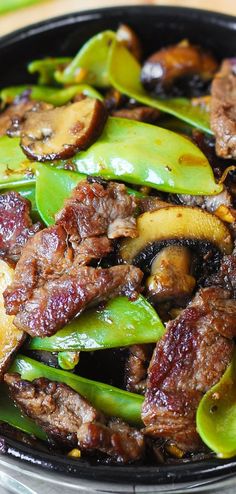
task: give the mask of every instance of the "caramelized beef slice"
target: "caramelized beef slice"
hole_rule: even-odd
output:
[[[186,309],[174,320],[168,323],[166,335],[157,345],[152,358],[148,372],[147,389],[145,400],[142,412],[142,419],[146,426],[145,432],[155,437],[161,437],[174,441],[182,450],[193,451],[201,447],[201,442],[196,430],[195,416],[197,407],[204,393],[211,387],[219,381],[231,359],[234,345],[231,339],[236,335],[236,301],[230,298],[230,292],[221,288],[211,287],[200,290]]]
[[[56,216],[56,223],[62,225],[69,236],[72,243],[85,238],[105,235],[110,239],[121,237],[134,237],[137,235],[136,222],[134,215],[137,204],[135,197],[127,194],[126,187],[122,184],[110,182],[105,184],[95,180],[90,182],[86,181],[80,182],[73,192],[71,197],[66,200],[64,207]]]
[[[31,207],[30,201],[29,201],[16,192],[12,191],[0,195],[0,257],[6,260],[14,263],[17,262],[21,254],[23,248],[29,238],[36,234],[40,228],[39,222],[33,225],[30,217]]]
[[[216,141],[216,151],[217,155],[223,158],[236,158],[236,64],[234,59],[230,59],[223,62],[219,72],[216,75],[213,81],[211,89],[211,107],[210,111],[211,119],[211,127],[215,135]]]
[[[107,269],[88,267],[90,266],[78,266],[75,262],[70,269],[58,278],[48,281],[41,287],[35,289],[31,297],[21,307],[14,319],[14,324],[20,329],[24,330],[32,336],[39,336],[43,337],[52,335],[89,306],[105,301],[118,295],[136,296],[136,291],[139,287],[142,279],[142,273],[139,268],[132,266],[125,265],[115,266]]]
[[[135,199],[127,194],[125,186],[112,183],[101,183],[94,180],[90,183],[86,181],[82,182],[75,188],[71,198],[67,200],[63,209],[57,216],[55,225],[43,230],[29,240],[16,267],[14,281],[4,292],[5,307],[8,314],[15,315],[14,324],[32,335],[44,336],[53,334],[92,303],[98,303],[119,294],[131,294],[139,289],[142,277],[142,273],[138,268],[125,266],[118,266],[108,269],[82,267],[95,259],[99,259],[109,254],[113,247],[111,239],[121,236],[136,236],[136,225],[134,214],[136,207]]]
[[[142,433],[137,430],[132,428],[127,424],[118,420],[109,421],[103,414],[98,411],[85,399],[65,384],[57,382],[50,381],[44,378],[40,378],[30,382],[22,380],[18,374],[5,374],[5,381],[9,387],[12,397],[15,402],[26,415],[37,422],[54,441],[69,448],[77,447],[88,452],[102,452],[120,462],[124,463],[137,460],[143,456],[144,452],[144,439]]]
[[[126,389],[131,392],[143,394],[145,393],[146,385],[147,371],[150,361],[153,350],[153,344],[137,344],[133,345],[129,348],[129,355],[126,364],[125,375],[126,379]]]
[[[80,428],[77,434],[78,444],[82,450],[102,452],[109,456],[114,457],[117,463],[126,463],[136,461],[143,457],[145,447],[143,434],[138,430],[131,427],[127,424],[119,420],[113,420],[109,421],[107,426],[100,423],[84,423]]]
[[[124,118],[138,121],[146,123],[155,124],[160,117],[160,111],[156,109],[150,107],[144,106],[137,106],[139,107],[131,108],[127,108],[117,109],[112,112],[111,115],[115,117]]]

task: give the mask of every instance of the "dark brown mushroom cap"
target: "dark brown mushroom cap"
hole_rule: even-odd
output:
[[[148,58],[144,64],[142,69],[141,78],[142,82],[146,89],[158,93],[171,87],[177,79],[197,75],[204,81],[210,80],[213,76],[217,69],[217,63],[213,56],[207,52],[205,52],[197,46],[192,46],[187,40],[176,45],[166,47],[158,51]]]
[[[77,151],[87,149],[100,135],[104,127],[107,117],[107,112],[102,102],[96,99],[86,98],[82,100],[65,106],[40,111],[31,111],[26,114],[21,133],[21,146],[24,152],[29,158],[39,161],[50,161],[56,159],[66,159],[72,157]]]

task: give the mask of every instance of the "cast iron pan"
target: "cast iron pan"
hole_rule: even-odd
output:
[[[53,19],[30,26],[8,35],[0,39],[0,87],[34,81],[26,72],[26,65],[31,59],[49,56],[58,56],[73,55],[88,38],[102,30],[109,29],[116,29],[120,22],[124,22],[131,26],[137,33],[142,41],[146,55],[167,44],[174,43],[186,38],[209,49],[220,59],[226,57],[234,57],[236,44],[236,18],[207,11],[172,7],[156,7],[152,6],[133,7],[108,8],[76,13]],[[150,466],[126,466],[96,465],[88,460],[71,460],[63,456],[46,453],[21,444],[5,436],[0,440],[0,451],[15,458],[21,458],[22,462],[27,462],[47,470],[57,473],[98,482],[114,482],[118,484],[147,485],[160,485],[167,484],[171,485],[186,482],[200,482],[206,479],[212,482],[214,478],[230,476],[236,472],[236,459],[226,460],[220,460],[214,459],[176,465]]]

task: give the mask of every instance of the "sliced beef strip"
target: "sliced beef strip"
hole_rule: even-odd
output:
[[[219,286],[226,289],[230,291],[233,297],[236,299],[236,248],[233,254],[234,255],[224,256],[222,261],[220,267],[219,271],[215,274],[206,279],[205,286],[210,286],[214,285]]]
[[[180,194],[176,195],[181,203],[187,206],[196,207],[200,207],[212,213],[216,211],[219,206],[223,205],[230,208],[233,204],[232,198],[230,193],[226,188],[219,194],[209,196],[199,195]]]
[[[64,207],[56,216],[56,223],[62,225],[65,229],[70,238],[71,243],[89,237],[101,236],[105,234],[108,238],[112,239],[124,236],[131,237],[137,236],[136,223],[134,215],[137,204],[135,197],[127,194],[126,187],[122,184],[110,182],[106,183],[102,183],[97,181],[82,181],[74,190],[71,197],[65,201]]]
[[[137,106],[139,107],[131,108],[127,108],[117,109],[112,112],[111,115],[115,117],[124,118],[152,124],[156,123],[157,121],[160,117],[160,111],[156,109],[150,107],[144,106]]]
[[[236,334],[236,301],[232,299],[230,292],[218,287],[208,287],[200,290],[186,309],[184,309],[178,317],[167,324],[167,331],[163,339],[158,342],[151,361],[148,373],[147,390],[142,412],[142,418],[145,425],[145,433],[155,437],[161,437],[174,441],[182,450],[193,451],[201,448],[201,442],[196,430],[195,416],[197,407],[204,393],[211,387],[219,381],[231,359],[234,345],[232,339]]]
[[[136,429],[132,428],[127,424],[119,420],[108,420],[103,414],[98,411],[85,399],[65,384],[57,382],[53,382],[43,378],[36,379],[32,382],[21,380],[20,374],[5,374],[5,381],[9,387],[13,399],[23,412],[38,423],[54,441],[69,448],[78,447],[82,450],[90,452],[102,452],[119,462],[124,463],[137,460],[143,456],[144,452],[144,438],[141,432]]]
[[[216,151],[217,155],[223,158],[236,158],[236,59],[223,60],[220,70],[216,75],[211,86],[211,105],[210,109],[211,127],[215,135],[216,141]]]
[[[143,394],[145,393],[146,386],[147,370],[149,365],[153,350],[153,344],[138,344],[132,345],[129,349],[129,355],[126,364],[125,373],[126,389],[131,392]]]
[[[21,255],[21,252],[28,239],[37,233],[40,228],[40,223],[32,224],[32,221],[30,217],[31,207],[31,203],[17,192],[11,191],[0,195],[0,257],[6,260],[6,261],[16,263]]]
[[[131,297],[137,297],[136,289],[139,289],[142,278],[142,273],[139,268],[133,266],[123,265],[113,267],[105,269],[86,266],[80,266],[75,263],[70,269],[57,279],[47,281],[44,285],[34,290],[32,296],[21,307],[14,319],[14,324],[20,329],[24,330],[32,336],[49,336],[53,334],[78,315],[89,306],[103,302],[118,295],[125,295]]]
[[[80,428],[77,434],[78,444],[82,450],[103,452],[109,456],[115,457],[117,463],[126,463],[136,461],[142,458],[144,454],[144,436],[139,430],[132,428],[127,424],[119,420],[110,420],[107,426],[100,423],[84,423]]]
[[[135,199],[127,194],[125,186],[113,183],[102,183],[95,181],[83,181],[75,188],[71,197],[65,203],[64,207],[56,218],[56,225],[43,230],[29,240],[16,267],[14,281],[4,292],[5,305],[7,313],[16,316],[14,322],[16,326],[22,328],[31,335],[36,334],[43,336],[53,334],[92,303],[103,301],[116,295],[134,292],[139,289],[142,277],[141,271],[137,268],[125,266],[118,266],[105,270],[82,267],[93,259],[99,259],[109,254],[112,248],[112,239],[122,236],[136,236],[136,222],[134,216],[136,205]]]

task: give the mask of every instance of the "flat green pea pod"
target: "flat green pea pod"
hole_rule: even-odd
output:
[[[110,117],[107,122],[101,136],[88,150],[78,153],[72,160],[80,173],[96,175],[109,179],[121,180],[132,184],[145,185],[167,192],[206,195],[216,194],[222,192],[222,185],[215,183],[212,169],[207,159],[198,147],[188,139],[174,132],[152,125],[125,119]]]
[[[60,106],[65,104],[72,100],[77,94],[83,94],[89,97],[98,99],[103,100],[102,95],[92,87],[86,84],[80,84],[64,88],[57,88],[48,86],[26,85],[14,86],[5,88],[1,90],[0,95],[3,104],[8,104],[13,102],[16,97],[20,95],[25,91],[30,90],[30,97],[32,100],[41,101],[51,104],[55,106]]]
[[[73,351],[89,351],[128,346],[135,344],[150,343],[156,342],[163,336],[165,329],[156,311],[144,297],[140,295],[135,301],[129,301],[129,299],[121,296],[113,299],[106,303],[101,309],[97,308],[92,308],[81,315],[51,337],[42,338],[36,337],[30,341],[29,348],[35,350],[46,350],[52,352],[68,350]]]
[[[56,369],[43,364],[30,358],[18,354],[9,372],[16,372],[20,374],[23,379],[31,381],[38,378],[43,377],[53,381],[62,382],[66,384],[79,393],[90,402],[93,406],[109,416],[115,416],[120,418],[131,424],[142,424],[141,417],[141,409],[144,399],[141,395],[134,394],[112,386],[84,378],[66,371]]]
[[[236,352],[235,350],[232,362],[227,369],[220,381],[207,392],[202,399],[198,407],[197,414],[197,430],[205,444],[221,458],[229,458],[236,455],[236,404],[235,400],[236,394]]]
[[[204,131],[212,134],[209,121],[209,114],[204,109],[194,105],[186,98],[157,99],[150,96],[144,89],[140,81],[141,67],[137,61],[129,51],[121,44],[114,40],[109,53],[109,79],[112,86],[113,86],[122,93],[138,101],[143,104],[153,107],[177,117],[198,128]]]
[[[55,74],[55,79],[62,84],[75,84],[79,82],[84,82],[102,88],[110,86],[110,83],[108,75],[108,56],[112,41],[114,40],[116,36],[115,32],[107,30],[96,35],[89,39],[82,47],[69,65],[62,71],[57,70]]]
[[[72,57],[56,57],[58,58],[47,57],[47,58],[36,60],[34,60],[28,64],[28,72],[31,74],[39,73],[38,84],[41,85],[48,85],[55,84],[55,79],[54,75],[56,70],[62,70],[72,61]]]
[[[44,440],[48,439],[43,430],[34,422],[30,419],[22,414],[20,410],[15,406],[13,402],[10,398],[7,391],[7,386],[1,383],[0,388],[0,421],[7,423],[11,426],[16,428],[26,433],[33,435],[38,438]]]
[[[0,139],[0,189],[6,189],[13,188],[17,186],[22,186],[26,184],[33,184],[35,181],[35,163],[28,160],[25,155],[21,149],[18,138],[10,138],[7,136],[2,136]]]
[[[48,225],[54,224],[55,220],[55,215],[63,206],[65,201],[70,195],[74,187],[82,180],[86,180],[86,175],[71,171],[57,168],[53,166],[38,164],[36,174],[36,202],[38,211],[45,224]],[[139,197],[144,195],[136,191],[128,188],[128,193],[133,194]]]

